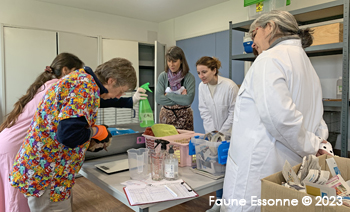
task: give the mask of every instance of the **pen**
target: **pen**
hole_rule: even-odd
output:
[[[171,189],[166,185],[164,185],[165,188],[172,193],[173,196],[177,197],[177,194]]]
[[[190,186],[186,183],[185,182],[181,182],[181,184],[185,186],[188,191],[191,192],[192,190]]]

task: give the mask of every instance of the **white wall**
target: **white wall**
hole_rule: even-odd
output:
[[[79,9],[42,2],[29,0],[0,0],[0,6],[1,10],[0,15],[0,23],[22,26],[70,32],[94,36],[100,35],[106,38],[112,38],[144,42],[148,42],[148,31],[153,31],[158,32],[158,24],[156,23],[106,14]]]
[[[166,44],[170,46],[175,44],[177,40],[180,40],[203,35],[217,32],[221,31],[228,30],[229,26],[229,21],[236,23],[248,20],[248,9],[243,6],[243,0],[231,0],[226,2],[185,15],[163,22],[159,24],[159,41]],[[291,5],[287,6],[287,10],[293,10],[315,5],[325,3],[333,0],[291,0]],[[168,39],[164,39],[164,33],[166,34]],[[169,40],[169,37],[173,37],[173,40]]]

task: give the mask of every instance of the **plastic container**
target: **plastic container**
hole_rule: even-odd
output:
[[[155,147],[156,143],[155,142],[156,139],[161,139],[166,140],[170,142],[169,145],[173,145],[174,151],[175,156],[178,158],[179,162],[179,167],[192,166],[193,162],[192,155],[189,155],[189,143],[192,137],[196,136],[194,135],[199,135],[203,136],[203,134],[196,133],[192,131],[184,130],[179,130],[178,128],[178,130],[180,134],[176,135],[161,137],[156,137],[148,135],[143,135],[145,138],[146,147],[150,149],[150,157],[154,157],[156,153],[160,151],[160,147],[159,145],[156,149]]]
[[[144,99],[139,101],[139,114],[140,126],[143,127],[149,127],[153,125],[154,125],[154,119],[153,112],[149,103],[148,99]],[[149,84],[148,82],[140,86],[140,87],[150,92],[153,92],[148,88]]]
[[[243,39],[244,52],[247,53],[252,53],[253,51],[253,50],[252,46],[253,42],[249,34],[247,34]]]
[[[178,178],[178,160],[176,156],[174,154],[174,150],[172,145],[169,146],[169,151],[167,156],[166,157],[164,161],[164,178],[167,180],[177,180]]]
[[[214,175],[221,175],[225,173],[227,157],[228,153],[229,145],[230,143],[225,141],[221,142],[212,142],[207,141],[195,146],[196,152],[196,162],[197,168],[198,170],[202,170],[210,173]]]
[[[264,1],[257,4],[252,4],[254,5],[247,6],[248,10],[248,15],[249,19],[254,19],[258,17],[264,13],[266,13],[272,10],[286,10],[286,0],[264,0]]]
[[[149,176],[149,169],[148,165],[149,149],[147,148],[141,148],[137,149],[131,149],[127,150],[128,155],[129,169],[131,179],[136,180],[144,180],[148,178]]]
[[[190,142],[189,145],[189,155],[195,155],[196,153],[195,147],[203,143],[205,143],[204,136],[201,136],[197,135],[193,137],[192,137]]]
[[[133,130],[128,128],[108,128],[108,129],[111,133],[113,135],[119,135],[128,134],[137,133]]]
[[[161,139],[157,139],[156,138],[155,143],[161,147],[161,151],[158,152],[151,157],[152,164],[151,165],[151,174],[152,180],[157,181],[163,180],[164,178],[164,161],[168,154],[167,149],[167,144],[169,144],[169,142],[165,140]]]
[[[342,97],[342,77],[339,77],[339,78],[336,83],[336,99],[341,99]]]

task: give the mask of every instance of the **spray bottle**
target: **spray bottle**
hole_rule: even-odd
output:
[[[139,105],[139,114],[140,126],[143,127],[149,127],[153,125],[154,125],[154,123],[153,112],[149,103],[148,99],[143,99],[145,100],[140,100]],[[149,87],[149,83],[148,82],[140,86],[140,87],[150,92],[152,92]]]
[[[164,179],[164,168],[163,170],[164,164],[164,160],[167,156],[168,155],[167,150],[166,152],[167,146],[165,145],[169,144],[169,141],[164,140],[160,139],[156,139],[155,142],[158,144],[155,146],[155,150],[160,143],[161,145],[161,151],[160,151],[154,155],[151,156],[152,164],[152,168],[151,172],[152,180],[157,181]]]
[[[177,158],[174,154],[174,152],[173,145],[170,145],[169,148],[169,154],[165,157],[164,164],[164,176],[166,180],[177,180],[178,178],[178,164],[179,162]]]

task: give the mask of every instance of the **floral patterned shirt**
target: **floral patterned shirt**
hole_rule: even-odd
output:
[[[38,108],[34,116],[24,141],[16,157],[12,173],[10,175],[10,183],[15,187],[19,188],[21,192],[28,196],[33,196],[40,197],[46,189],[50,188],[50,199],[55,202],[65,200],[69,198],[72,187],[75,182],[75,175],[80,169],[83,163],[85,154],[90,142],[89,141],[74,148],[70,148],[58,142],[56,138],[58,125],[61,120],[71,118],[84,116],[90,126],[95,124],[98,109],[100,102],[100,90],[92,76],[86,73],[83,68],[73,72],[61,79],[48,90],[39,104]]]

